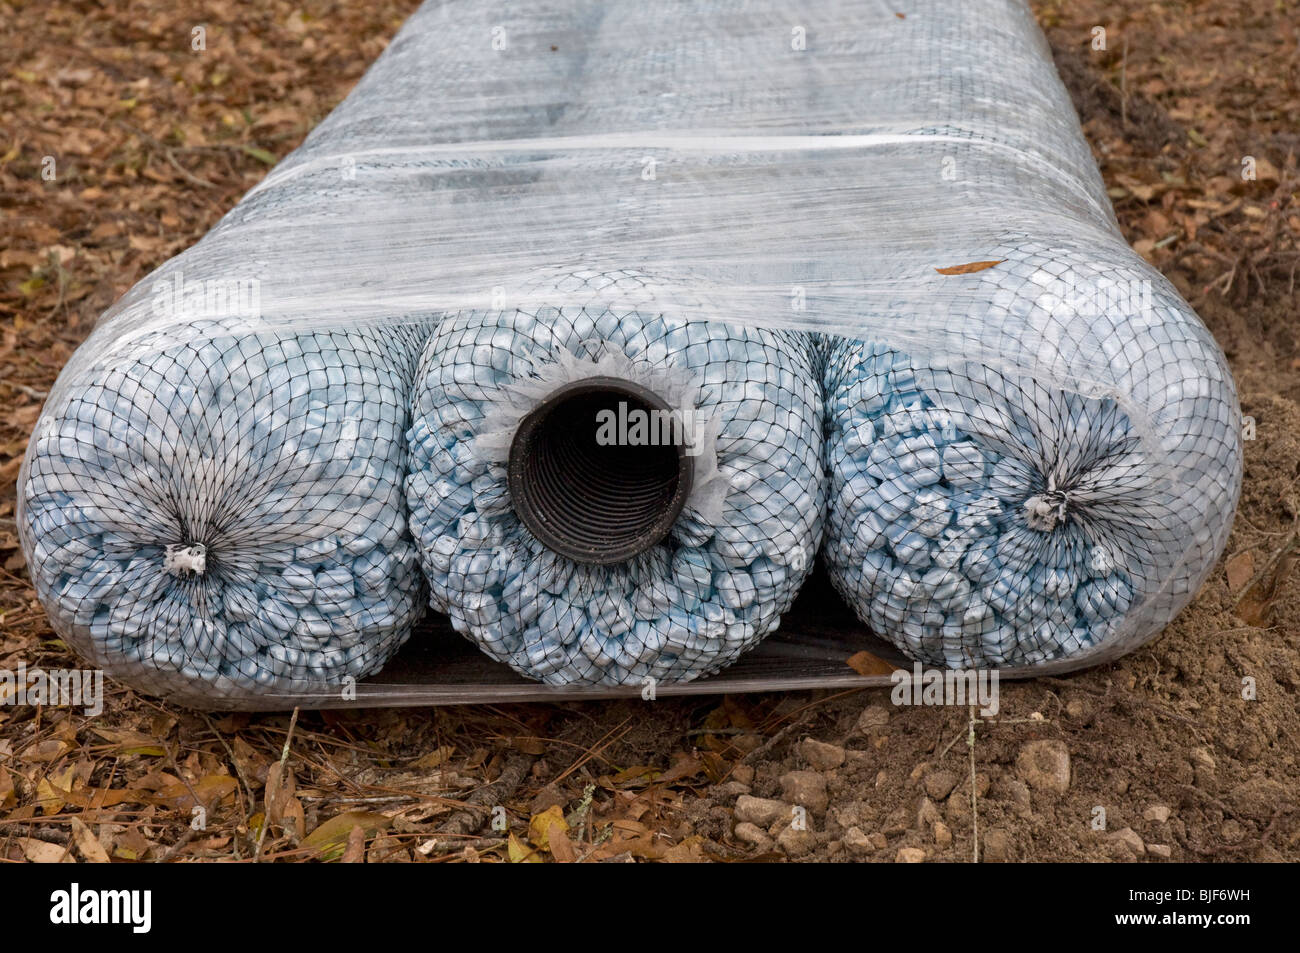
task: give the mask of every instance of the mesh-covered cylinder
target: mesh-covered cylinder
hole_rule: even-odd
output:
[[[87,660],[136,687],[205,705],[274,703],[277,695],[340,693],[347,682],[377,670],[404,641],[423,604],[420,575],[407,529],[403,495],[408,383],[422,334],[417,327],[285,333],[208,321],[144,335],[134,354],[76,369],[39,423],[20,490],[23,529],[34,583],[57,631]]]
[[[414,392],[408,488],[411,522],[435,607],[489,656],[550,684],[633,684],[647,679],[683,681],[720,669],[775,628],[810,568],[820,539],[824,501],[821,460],[822,406],[810,335],[677,318],[655,291],[664,285],[637,274],[574,272],[535,293],[537,305],[445,317],[423,352]],[[678,421],[693,471],[691,490],[665,537],[626,559],[606,564],[567,556],[540,541],[521,518],[509,484],[509,453],[520,423],[562,387],[594,379],[621,379],[657,395]],[[636,407],[618,400],[569,419],[550,479],[578,515],[552,505],[550,517],[562,533],[587,507],[606,514],[610,537],[637,521],[642,497],[630,491],[606,500],[603,472],[638,442]],[[632,459],[633,474],[654,469],[653,455]],[[642,431],[641,443],[665,432],[652,421]]]
[[[1034,665],[1115,655],[1165,625],[1196,592],[1226,542],[1241,480],[1241,440],[1234,388],[1218,348],[1190,309],[1164,280],[1142,264],[1090,262],[1068,246],[1021,242],[998,248],[989,308],[1001,317],[974,322],[1004,338],[1007,353],[1035,346],[1043,353],[1042,373],[952,354],[908,354],[882,341],[829,340],[825,370],[829,504],[825,559],[832,582],[864,621],[914,659],[952,667]],[[1114,354],[1115,379],[1091,394],[1086,384],[1055,382],[1046,369],[1090,353]]]

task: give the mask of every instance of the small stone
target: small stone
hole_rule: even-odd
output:
[[[955,789],[949,796],[945,804],[945,811],[949,821],[960,824],[967,822],[970,817],[971,811],[970,792],[962,789]]]
[[[992,863],[1002,863],[1011,860],[1012,843],[1009,835],[1005,830],[997,829],[989,829],[984,836],[984,847],[983,860]]]
[[[814,771],[793,771],[781,776],[780,781],[784,800],[800,805],[815,813],[819,814],[825,810],[829,802],[825,777]]]
[[[806,829],[800,830],[793,827],[786,827],[777,838],[777,844],[789,857],[798,857],[803,856],[812,851],[816,843],[816,838],[813,832]]]
[[[740,783],[753,786],[755,777],[755,770],[753,766],[749,765],[737,765],[731,772],[732,779]]]
[[[1172,852],[1170,846],[1161,844],[1146,844],[1146,851],[1153,857],[1166,860],[1170,858]]]
[[[1071,720],[1078,721],[1086,721],[1090,714],[1090,706],[1082,699],[1078,697],[1072,697],[1067,702],[1065,708],[1066,714]]]
[[[940,847],[946,847],[952,845],[953,837],[951,831],[946,824],[941,821],[936,821],[933,826],[933,834],[936,844]]]
[[[846,763],[850,768],[865,768],[873,759],[872,754],[868,751],[849,749],[845,749]]]
[[[850,827],[843,836],[843,843],[851,855],[858,857],[866,856],[872,853],[876,848],[871,839],[859,827]]]
[[[1043,793],[1061,795],[1067,793],[1070,783],[1070,760],[1068,750],[1063,742],[1053,739],[1031,741],[1022,746],[1016,760],[1016,772],[1029,787]]]
[[[922,778],[928,770],[929,766],[928,762],[921,762],[913,768],[909,775],[909,781],[915,782]]]
[[[749,785],[741,783],[737,781],[728,781],[718,786],[716,793],[719,797],[730,798],[751,793],[752,789]]]
[[[1202,789],[1213,789],[1216,778],[1216,763],[1209,750],[1203,747],[1198,747],[1191,752],[1190,759],[1192,764],[1195,786]]]
[[[877,831],[869,835],[869,839],[875,849],[882,850],[888,846],[888,841],[886,836],[881,832]]]
[[[810,768],[820,771],[828,771],[839,767],[845,763],[845,751],[842,747],[822,742],[809,736],[800,743],[800,753]]]
[[[926,859],[927,855],[923,849],[911,847],[903,847],[898,850],[895,860],[898,863],[923,863]]]
[[[955,773],[937,769],[926,774],[924,781],[924,785],[927,795],[935,801],[942,801],[949,795],[957,783],[958,778]]]
[[[1125,845],[1131,853],[1138,857],[1145,855],[1145,846],[1143,840],[1132,828],[1127,827],[1112,834],[1112,839]]]
[[[1028,786],[1022,781],[1017,778],[1003,778],[1000,782],[1000,790],[1003,797],[1010,802],[1016,814],[1021,817],[1027,817],[1032,814],[1031,797]]]
[[[917,815],[917,826],[921,828],[927,828],[931,826],[942,819],[938,809],[930,798],[922,796]]]
[[[748,795],[741,795],[737,800],[734,813],[738,821],[749,822],[765,829],[778,820],[789,819],[791,815],[790,805],[780,800],[753,797]]]
[[[890,715],[888,708],[878,704],[874,704],[867,707],[859,717],[855,729],[860,732],[866,732],[884,727],[888,723]]]
[[[734,834],[737,840],[763,852],[770,851],[774,848],[774,840],[762,829],[751,822],[742,822],[737,824],[734,830]]]
[[[1220,832],[1222,838],[1230,843],[1235,843],[1241,840],[1246,834],[1246,830],[1244,826],[1234,819],[1228,819],[1222,826]]]
[[[1143,816],[1145,820],[1160,824],[1167,822],[1171,814],[1170,810],[1167,806],[1161,805],[1154,805],[1146,809]]]

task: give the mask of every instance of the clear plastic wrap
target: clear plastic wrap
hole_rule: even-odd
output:
[[[1223,356],[1188,304],[1122,241],[1092,157],[1038,28],[1022,0],[921,0],[901,3],[625,2],[512,3],[453,0],[421,6],[347,99],[197,244],[136,286],[104,317],[52,390],[20,475],[20,530],[38,592],[60,634],[87,659],[143,689],[206,705],[387,704],[534,696],[562,689],[522,687],[507,670],[472,663],[388,667],[380,683],[355,684],[392,657],[418,614],[418,562],[433,573],[436,605],[460,616],[489,610],[469,571],[448,583],[437,576],[439,552],[404,508],[414,480],[436,455],[420,449],[418,416],[430,409],[431,350],[449,347],[446,329],[516,328],[520,315],[628,314],[625,284],[564,277],[636,275],[636,319],[699,328],[706,338],[779,342],[766,364],[801,369],[787,377],[779,426],[804,450],[823,445],[809,418],[825,414],[826,560],[832,582],[877,634],[913,658],[944,665],[1002,665],[1006,674],[1058,671],[1115,657],[1159,630],[1193,595],[1225,544],[1242,477],[1239,408]],[[827,629],[815,612],[794,620],[735,666],[689,690],[868,683],[842,666],[861,647],[889,654],[860,624]],[[808,568],[791,558],[786,578],[729,597],[733,614],[762,598],[761,624],[702,649],[724,662],[772,628]],[[769,543],[797,529],[812,548],[823,521],[805,502],[822,491],[789,472],[804,492],[765,532]],[[640,674],[597,646],[584,656],[623,683]],[[443,659],[447,629],[420,629],[410,648]],[[582,334],[565,345],[571,356],[600,361]],[[401,431],[412,424],[417,460],[409,467]],[[799,412],[812,380],[818,407]],[[719,358],[733,386],[747,376]]]

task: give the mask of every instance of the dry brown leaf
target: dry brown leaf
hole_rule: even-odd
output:
[[[1258,575],[1254,582],[1247,586],[1239,598],[1235,610],[1237,615],[1250,625],[1262,628],[1270,624],[1275,599],[1281,582],[1287,578],[1296,563],[1300,537],[1293,535],[1271,558],[1268,565]]]
[[[42,777],[37,784],[37,802],[40,806],[43,814],[47,816],[60,813],[71,791],[75,768],[70,766],[60,775]]]
[[[935,271],[943,275],[961,275],[979,272],[993,267],[1007,260],[997,260],[977,261],[959,265],[941,268],[936,267]]]
[[[109,744],[108,752],[130,755],[164,756],[167,752],[155,739],[141,732],[132,730],[95,727],[92,730]]]
[[[174,809],[184,814],[189,814],[195,806],[201,806],[210,809],[223,799],[233,796],[238,786],[237,780],[227,775],[208,775],[188,785],[181,781],[174,782],[158,789],[152,797],[144,798],[145,802]]]
[[[71,831],[73,840],[83,860],[90,863],[110,863],[110,858],[107,852],[96,836],[79,818],[74,816],[71,820]]]
[[[866,651],[860,651],[846,659],[846,664],[860,675],[867,676],[890,675],[895,670],[895,666]]]
[[[362,832],[362,838],[386,829],[393,823],[391,818],[375,812],[349,811],[334,817],[320,825],[302,840],[302,846],[318,851],[322,860],[339,860],[345,853],[355,830],[359,828]]]
[[[548,844],[551,854],[558,863],[574,863],[577,859],[576,850],[567,833],[553,824],[548,833]]]
[[[68,848],[29,837],[20,837],[16,839],[22,848],[25,858],[32,863],[49,863],[74,862]]]
[[[542,850],[550,850],[550,837],[553,829],[557,829],[562,835],[569,829],[562,808],[558,805],[553,805],[544,811],[532,817],[529,824],[528,838],[531,843]]]
[[[508,856],[511,863],[541,863],[542,859],[538,850],[522,843],[512,831],[508,836],[507,849]]]
[[[454,747],[447,745],[443,745],[413,761],[412,767],[418,769],[432,769],[446,763],[455,751]]]
[[[346,847],[340,859],[340,863],[363,863],[365,858],[365,843],[366,837],[365,830],[359,825],[355,825],[348,836]]]
[[[679,843],[669,848],[662,853],[661,861],[667,863],[704,863],[708,860],[703,851],[704,839],[698,835],[691,835]]]

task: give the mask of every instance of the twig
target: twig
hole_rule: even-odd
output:
[[[515,751],[506,763],[497,779],[474,792],[465,800],[463,809],[452,815],[438,830],[436,836],[463,836],[471,834],[480,822],[480,815],[487,812],[490,807],[502,804],[513,795],[531,768],[536,756]]]
[[[967,740],[970,758],[971,797],[973,846],[974,856],[974,863],[979,864],[979,848],[977,802],[976,762],[975,757],[976,725],[976,711],[974,705],[970,705],[969,711],[968,736]]]
[[[1127,64],[1128,42],[1127,31],[1124,32],[1122,48],[1120,87],[1121,97],[1121,119],[1122,127],[1126,129],[1128,125],[1127,112]]]
[[[805,710],[800,717],[779,731],[758,747],[740,759],[739,764],[746,764],[758,759],[773,749],[793,732],[808,722],[811,717],[811,710]]]
[[[182,836],[155,862],[160,863],[165,863],[169,862],[177,856],[180,852],[194,837],[198,833],[196,829],[191,826],[186,829]]]
[[[280,776],[282,783],[290,749],[291,742],[298,718],[299,708],[295,707],[292,714],[290,723],[282,751],[280,762]],[[252,860],[255,864],[259,862],[267,833],[269,829],[269,804],[268,813],[264,813],[258,840]]]

